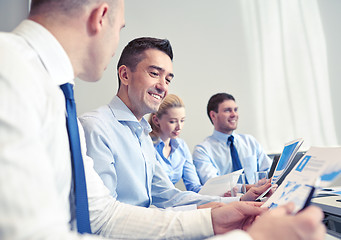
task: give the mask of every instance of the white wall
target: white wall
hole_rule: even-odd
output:
[[[116,55],[112,61],[102,80],[96,84],[77,81],[76,93],[79,113],[85,112],[110,101],[117,89],[116,64],[123,47],[132,39],[142,36],[150,36],[170,39],[173,46],[175,78],[170,87],[170,92],[179,95],[184,101],[186,105],[187,117],[186,124],[182,134],[191,149],[212,132],[212,127],[206,115],[206,104],[211,95],[218,92],[228,92],[234,95],[240,108],[240,115],[239,132],[250,133],[257,137],[257,133],[253,131],[252,115],[256,113],[258,109],[248,109],[248,95],[251,90],[246,83],[250,80],[247,72],[248,60],[246,55],[243,32],[241,28],[242,24],[238,0],[217,0],[213,1],[193,0],[182,0],[164,1],[156,0],[134,1],[126,1],[126,28],[122,31],[120,45]],[[341,111],[337,104],[341,102],[341,96],[339,92],[341,88],[339,79],[341,75],[341,70],[339,66],[341,58],[341,31],[338,26],[341,22],[341,0],[319,0],[322,19],[325,29],[328,50],[333,104],[339,144],[341,143]]]
[[[340,13],[341,9],[341,1],[337,0],[319,0],[319,4],[326,37],[328,56],[328,61],[331,84],[331,89],[333,105],[334,112],[335,116],[334,117],[338,139],[338,144],[341,144],[341,110],[340,106],[341,100],[341,46],[341,31],[340,29],[341,17]]]
[[[240,16],[237,1],[216,0],[214,6],[211,2],[194,0],[186,1],[178,0],[170,1],[148,0],[146,1],[126,1],[126,29],[122,30],[121,43],[113,61],[100,84],[85,83],[78,81],[76,89],[76,97],[80,100],[78,105],[79,113],[86,111],[109,101],[117,89],[117,78],[114,69],[122,49],[130,40],[142,36],[150,36],[170,39],[173,46],[174,56],[174,68],[175,76],[169,91],[180,96],[186,104],[187,118],[185,127],[182,136],[188,143],[190,148],[212,132],[212,128],[206,115],[205,110],[208,99],[213,93],[225,91],[234,94],[241,106],[241,112],[247,109],[242,106],[246,104],[247,97],[242,91],[246,86],[242,85],[247,77],[245,70],[245,58]],[[241,126],[245,125],[246,119],[241,118]],[[97,94],[92,94],[93,89]]]
[[[27,0],[0,0],[0,31],[11,31],[19,22],[27,17],[29,6],[29,1]]]
[[[116,64],[123,47],[132,39],[142,36],[150,36],[170,39],[173,46],[175,78],[169,91],[182,97],[186,104],[187,116],[186,124],[182,135],[191,149],[205,137],[211,134],[212,127],[206,115],[206,105],[210,96],[217,92],[229,92],[235,96],[240,108],[240,120],[238,131],[253,134],[257,139],[257,134],[253,129],[252,117],[258,109],[248,109],[249,101],[248,94],[253,89],[249,89],[247,83],[251,80],[247,71],[249,62],[246,55],[238,0],[216,0],[212,1],[196,0],[174,0],[170,1],[160,0],[126,0],[126,27],[121,34],[121,41],[116,55],[111,62],[101,81],[97,83],[87,83],[77,80],[76,93],[79,114],[109,102],[117,89]],[[341,78],[341,32],[340,28],[341,18],[341,0],[319,0],[322,19],[326,35],[333,105],[339,145],[341,141],[341,111],[338,105],[341,101]],[[27,16],[28,1],[17,0],[5,1],[1,0],[0,5],[0,30],[9,32],[22,19]]]

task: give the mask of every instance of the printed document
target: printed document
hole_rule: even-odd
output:
[[[223,196],[226,192],[230,190],[235,186],[236,186],[239,178],[242,173],[243,173],[244,169],[241,169],[234,172],[225,175],[212,178],[207,181],[199,192],[199,194],[205,195],[218,196]]]
[[[271,197],[264,203],[262,207],[274,208],[289,202],[294,202],[296,207],[295,212],[301,210],[307,202],[307,199],[313,188],[323,188],[328,186],[341,174],[341,164],[340,160],[341,156],[341,147],[330,147],[326,148],[316,147],[311,147],[286,177],[282,183]]]

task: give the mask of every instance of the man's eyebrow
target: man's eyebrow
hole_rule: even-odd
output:
[[[158,66],[154,65],[150,65],[149,68],[152,68],[162,72],[166,72],[164,71],[166,70]],[[174,78],[174,74],[173,73],[170,73],[167,75],[171,77]]]

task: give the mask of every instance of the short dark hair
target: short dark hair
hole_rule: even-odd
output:
[[[30,15],[43,14],[47,14],[49,15],[54,11],[68,15],[74,16],[78,13],[86,6],[93,3],[97,2],[97,0],[31,0],[30,13]],[[117,0],[104,0],[111,6],[111,10],[115,8],[117,4]]]
[[[137,38],[129,42],[123,50],[117,65],[117,71],[120,66],[124,65],[128,67],[131,71],[135,71],[137,64],[142,61],[144,57],[144,52],[149,49],[154,49],[159,50],[163,52],[169,56],[172,61],[173,59],[173,53],[172,48],[170,42],[166,39],[162,39],[147,37],[140,37],[142,38]],[[119,88],[121,83],[118,72],[118,76]]]
[[[217,113],[218,111],[219,104],[225,101],[226,100],[231,100],[235,101],[235,99],[231,94],[225,93],[218,93],[214,95],[209,99],[207,106],[207,114],[212,124],[213,124],[212,120],[210,116],[210,112],[213,111]]]

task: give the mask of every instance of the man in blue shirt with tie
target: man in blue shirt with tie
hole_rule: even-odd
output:
[[[208,137],[201,143],[196,146],[193,153],[193,161],[196,167],[201,183],[203,184],[209,179],[217,176],[224,175],[242,168],[244,168],[246,179],[249,184],[255,184],[254,173],[258,171],[266,171],[270,168],[272,161],[264,152],[261,146],[252,135],[240,134],[235,133],[238,122],[238,107],[233,96],[226,93],[219,93],[212,96],[209,101],[207,107],[207,113],[210,120],[214,126],[214,131],[212,135]]]

